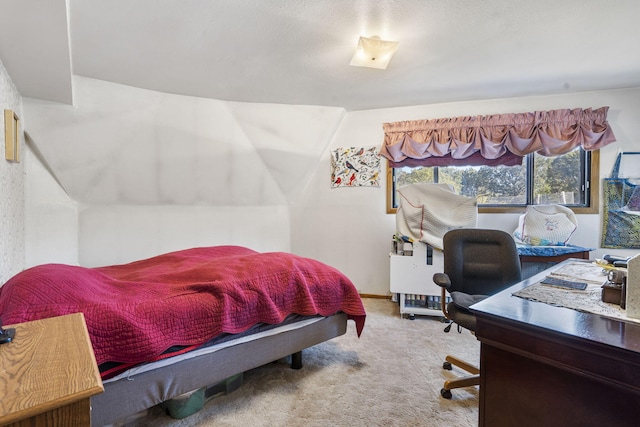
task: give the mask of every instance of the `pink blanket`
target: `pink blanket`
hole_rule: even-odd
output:
[[[289,314],[329,316],[342,311],[355,321],[358,337],[362,331],[366,314],[358,293],[351,281],[337,270],[318,261],[285,253],[260,253],[239,246],[219,246],[182,250],[127,264],[96,268],[87,268],[58,264],[36,266],[16,275],[0,288],[0,317],[5,325],[78,312],[84,313],[98,365],[105,362],[138,363],[156,360],[171,346],[197,346],[222,333],[240,333],[258,323],[278,324]]]

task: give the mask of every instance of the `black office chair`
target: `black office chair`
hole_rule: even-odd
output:
[[[452,301],[441,306],[445,317],[458,325],[459,332],[461,327],[475,332],[476,318],[468,308],[473,304],[521,280],[521,267],[515,242],[511,235],[503,231],[483,229],[455,229],[446,233],[443,238],[444,272],[434,274],[433,281],[442,288],[441,301],[446,301],[447,291]],[[441,390],[441,396],[448,399],[452,397],[451,389],[479,385],[480,368],[449,355],[443,365],[444,369],[451,370],[454,365],[470,373],[468,377],[445,381],[444,386]],[[449,332],[452,322],[445,328],[445,332]]]

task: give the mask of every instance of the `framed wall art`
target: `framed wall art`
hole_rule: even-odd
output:
[[[377,153],[378,147],[346,147],[337,149],[332,151],[331,166],[331,188],[346,187],[379,187],[380,163],[380,157]]]
[[[5,108],[4,113],[5,135],[5,157],[7,161],[14,162],[19,162],[19,150],[20,146],[19,135],[19,117],[11,110],[6,110]]]

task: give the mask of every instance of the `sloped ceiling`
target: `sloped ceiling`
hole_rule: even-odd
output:
[[[169,94],[80,77],[74,77],[75,102],[73,106],[30,99],[25,99],[25,110],[29,117],[29,135],[61,184],[74,200],[91,205],[197,205],[220,206],[283,205],[296,200],[313,174],[344,113],[343,109],[332,107],[237,103]]]
[[[640,3],[636,0],[541,0],[537,1],[511,0],[356,0],[352,1],[334,0],[143,0],[114,2],[110,0],[4,0],[0,17],[0,58],[23,96],[71,104],[71,74],[162,92],[231,101],[328,106],[358,110],[475,99],[496,98],[640,86],[640,32],[637,21],[640,16]],[[359,35],[376,35],[401,42],[387,71],[348,66]]]

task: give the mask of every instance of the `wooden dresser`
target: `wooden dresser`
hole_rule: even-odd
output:
[[[0,426],[28,426],[32,427],[51,426],[91,426],[90,397],[104,390],[82,312],[69,315],[12,325],[16,332],[12,342],[0,345]]]

